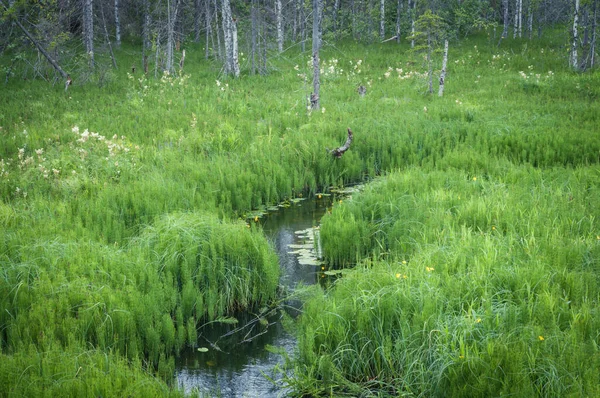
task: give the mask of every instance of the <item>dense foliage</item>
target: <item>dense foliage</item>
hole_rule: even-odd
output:
[[[376,394],[441,395],[521,393],[528,396],[596,395],[598,386],[598,241],[599,73],[576,74],[568,68],[562,30],[539,41],[507,40],[499,47],[492,31],[451,45],[445,98],[427,96],[423,59],[409,50],[410,43],[366,45],[347,43],[323,48],[321,111],[307,111],[311,55],[294,50],[274,59],[270,76],[248,76],[250,59],[242,55],[243,77],[235,80],[221,78],[220,63],[205,60],[202,46],[188,45],[185,73],[153,75],[107,68],[98,84],[51,85],[40,80],[10,78],[0,94],[0,395],[106,396],[179,394],[167,385],[173,373],[173,357],[184,345],[197,345],[199,324],[272,303],[278,281],[278,262],[261,231],[244,217],[251,209],[378,177],[365,192],[336,205],[321,229],[324,253],[333,268],[356,266],[324,293],[316,289],[299,324],[302,336],[292,385],[298,394]],[[337,160],[325,151],[344,142],[347,126],[355,132],[352,148]],[[115,52],[120,65],[134,65],[139,54],[125,43]],[[355,91],[360,84],[367,88],[363,98]],[[0,63],[10,66],[12,58],[2,57]]]

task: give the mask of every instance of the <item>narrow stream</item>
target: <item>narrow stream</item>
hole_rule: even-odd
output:
[[[285,349],[288,354],[293,355],[296,343],[295,337],[285,331],[280,322],[281,314],[257,317],[257,314],[247,314],[237,317],[238,324],[220,324],[216,323],[202,327],[199,332],[199,346],[209,350],[201,353],[197,348],[184,350],[176,360],[176,383],[187,393],[198,392],[201,397],[256,397],[265,398],[286,396],[285,392],[277,388],[265,376],[272,377],[272,369],[279,363],[283,363],[282,355],[274,353],[264,348],[271,346]],[[308,237],[312,235],[311,228],[318,226],[321,218],[331,204],[331,197],[323,196],[323,198],[292,203],[290,207],[268,212],[260,221],[266,235],[271,241],[278,254],[281,270],[280,284],[287,289],[292,289],[300,283],[305,285],[317,283],[318,268],[305,258],[306,249],[313,244]],[[293,305],[300,305],[300,303],[287,303]]]

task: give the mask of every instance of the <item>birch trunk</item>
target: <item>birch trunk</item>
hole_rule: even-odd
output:
[[[532,38],[533,26],[533,11],[534,13],[532,1],[530,0],[529,6],[528,9],[528,29],[527,27],[528,33],[528,37],[531,41]]]
[[[503,0],[504,13],[504,17],[503,20],[504,26],[502,36],[502,38],[506,38],[508,36],[509,18],[509,1],[507,0]]]
[[[402,5],[402,1],[404,0],[398,0],[397,5],[396,27],[396,39],[397,43],[400,43],[401,33],[401,21]]]
[[[229,74],[235,77],[239,77],[239,68],[237,50],[237,30],[236,23],[232,16],[229,0],[222,0],[222,20],[225,48],[225,74]]]
[[[225,59],[224,58],[222,53],[221,38],[220,29],[218,29],[218,9],[217,0],[214,0],[214,16],[213,20],[215,21],[215,25],[217,28],[215,30],[217,41],[217,50],[218,58],[221,60]]]
[[[305,4],[303,0],[299,0],[300,9],[299,10],[300,12],[299,17],[300,29],[301,43],[302,52],[306,52],[306,42],[307,38],[306,25],[306,19]]]
[[[427,44],[428,48],[427,55],[428,73],[429,87],[429,93],[432,94],[433,92],[433,80],[432,59],[432,49],[431,34],[432,33],[428,32],[427,39]]]
[[[440,75],[439,86],[438,96],[442,97],[443,95],[445,83],[446,72],[448,56],[448,40],[445,40],[443,58],[442,67]]]
[[[277,33],[277,39],[278,51],[279,53],[283,52],[284,35],[283,24],[283,19],[282,4],[281,0],[275,0],[276,17]]]
[[[93,68],[94,66],[94,61],[93,28],[93,4],[92,0],[83,0],[83,19],[84,43],[89,60],[90,67]]]
[[[411,48],[414,48],[415,42],[414,37],[415,33],[416,5],[416,0],[412,0],[411,15],[411,35],[414,39],[411,39]]]
[[[121,43],[121,29],[119,15],[119,0],[115,0],[114,3],[115,24],[115,43],[117,47],[120,47]]]
[[[109,36],[108,31],[106,24],[105,13],[104,15],[104,10],[101,6],[101,11],[103,26],[104,31],[105,35],[105,39],[107,44],[108,45],[111,58],[113,65],[114,68],[117,69],[117,65],[112,46]]]
[[[598,1],[596,0],[594,2],[593,14],[592,29],[591,51],[591,57],[590,62],[591,68],[594,68],[595,64],[596,41],[597,35],[596,31],[597,27],[597,5]]]
[[[194,42],[198,43],[200,40],[200,36],[201,30],[200,32],[201,16],[201,1],[199,0],[195,0],[194,3]]]
[[[515,4],[514,19],[513,23],[514,27],[513,32],[513,39],[517,39],[516,38],[518,34],[518,16],[519,4],[519,0],[515,0]]]
[[[143,27],[142,31],[143,41],[143,54],[146,49],[151,48],[150,33],[150,27],[151,21],[149,0],[144,0],[143,5],[144,12],[143,19]]]
[[[251,62],[251,74],[256,74],[256,65],[257,45],[258,29],[257,6],[257,0],[252,0],[251,3],[250,16],[251,14],[251,52],[250,56]]]
[[[385,0],[380,0],[380,36],[381,40],[385,40]]]
[[[167,32],[166,55],[166,59],[165,70],[170,73],[174,73],[174,56],[173,49],[175,42],[175,25],[176,23],[179,5],[179,0],[174,0],[174,2],[167,0]]]
[[[334,4],[333,15],[333,23],[335,35],[336,38],[340,37],[339,36],[338,16],[340,7],[340,0],[335,0]]]
[[[519,4],[518,15],[518,33],[520,39],[522,36],[522,16],[523,0],[518,0]]]
[[[571,49],[571,65],[573,69],[578,69],[578,53],[577,49],[578,31],[578,22],[579,10],[580,0],[575,0],[575,6],[573,22],[573,39]]]
[[[209,41],[211,37],[211,19],[210,0],[205,0],[205,58],[208,59],[210,54],[209,47]]]
[[[318,110],[320,107],[320,66],[319,53],[321,42],[320,32],[321,14],[321,0],[313,0],[313,36],[312,49],[313,71],[313,92],[310,99],[312,110]]]

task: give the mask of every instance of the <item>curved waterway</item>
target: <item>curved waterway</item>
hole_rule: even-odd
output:
[[[183,351],[176,361],[176,383],[187,393],[198,393],[202,397],[258,397],[262,398],[286,396],[286,392],[272,383],[267,377],[278,379],[272,372],[275,366],[284,362],[282,355],[266,349],[269,345],[286,351],[289,355],[293,354],[296,344],[296,338],[285,331],[281,323],[281,313],[276,312],[268,314],[244,314],[237,317],[237,324],[215,323],[202,327],[199,331],[199,345],[204,352],[190,348]],[[320,199],[302,201],[280,209],[266,213],[260,221],[266,236],[272,243],[278,254],[281,270],[280,284],[287,290],[293,289],[299,284],[313,284],[317,282],[319,269],[306,255],[313,245],[313,228],[318,226],[321,218],[331,204],[331,197],[324,196]],[[301,303],[288,302],[288,314],[294,315],[293,307],[297,307]]]

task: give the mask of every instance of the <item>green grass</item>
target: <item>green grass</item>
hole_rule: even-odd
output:
[[[328,291],[316,294],[306,305],[300,331],[300,371],[326,383],[307,383],[301,390],[327,391],[333,385],[342,392],[356,385],[384,394],[426,396],[497,396],[516,393],[521,396],[594,396],[599,393],[597,382],[599,329],[597,305],[600,294],[600,254],[598,186],[600,175],[597,168],[539,170],[529,166],[514,166],[505,171],[495,171],[483,179],[458,170],[424,172],[416,167],[390,174],[338,206],[322,222],[323,251],[330,261],[347,265],[359,258],[359,265],[347,272]],[[354,247],[343,246],[341,241],[355,241]]]
[[[121,69],[109,71],[102,85],[94,75],[87,85],[77,80],[66,94],[62,85],[12,78],[0,93],[0,383],[9,394],[40,396],[68,385],[64,394],[122,396],[139,380],[151,395],[163,395],[173,370],[173,357],[185,344],[196,344],[198,324],[272,302],[278,280],[278,262],[262,233],[242,221],[252,209],[374,178],[361,194],[337,204],[320,229],[324,253],[332,268],[352,267],[326,292],[315,291],[300,322],[301,336],[293,386],[299,394],[400,394],[428,396],[495,395],[512,392],[527,396],[598,395],[598,264],[600,148],[599,114],[600,76],[597,70],[580,75],[567,70],[562,32],[549,32],[542,41],[507,40],[497,49],[483,34],[451,45],[445,97],[427,96],[422,59],[409,53],[408,45],[339,43],[323,49],[322,112],[308,112],[307,97],[311,91],[309,56],[292,50],[273,58],[269,76],[249,76],[243,55],[243,76],[236,80],[221,77],[219,63],[204,60],[201,46],[188,45],[185,75],[155,77],[128,73],[124,66],[138,62],[137,48],[125,46],[116,54]],[[337,160],[325,152],[345,142],[347,126],[355,132],[352,148]],[[84,389],[75,380],[84,376],[104,390]],[[78,374],[77,362],[82,355],[89,361]],[[131,382],[106,386],[114,376]],[[360,84],[368,88],[363,99],[355,91]]]

